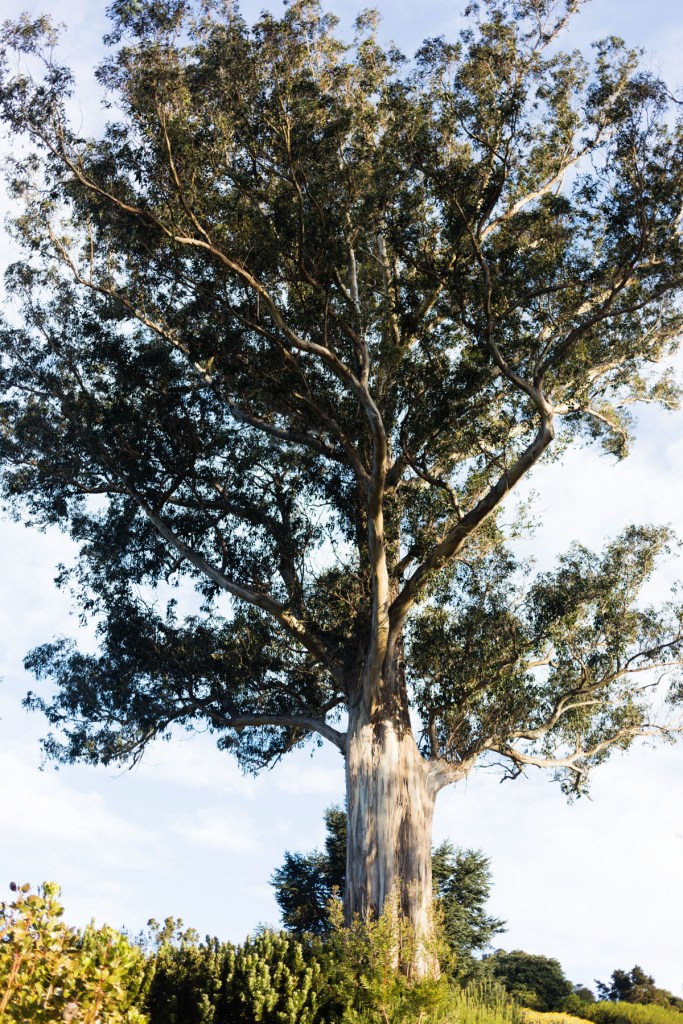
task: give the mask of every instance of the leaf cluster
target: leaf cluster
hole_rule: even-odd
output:
[[[13,900],[0,904],[0,1015],[3,1021],[51,1024],[56,1020],[79,1021],[90,1024],[105,1018],[113,1024],[147,1024],[148,1018],[139,1008],[148,979],[145,960],[141,950],[129,942],[125,936],[106,926],[97,929],[93,923],[80,932],[68,927],[63,921],[59,887],[53,883],[46,883],[33,893],[30,886],[12,884]]]

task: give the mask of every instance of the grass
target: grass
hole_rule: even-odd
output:
[[[561,1013],[545,1013],[524,1008],[521,1012],[524,1024],[582,1024],[586,1021],[590,1021],[594,1024],[683,1024],[683,1015],[676,1009],[651,1004],[647,1005],[619,1002],[600,1001],[595,1003],[585,1003],[582,1009],[582,1017]]]
[[[543,1012],[534,1010],[527,1008],[522,1008],[520,1012],[523,1024],[585,1024],[586,1019],[566,1013],[558,1012]]]
[[[585,1018],[597,1024],[683,1024],[683,1016],[677,1009],[650,1004],[645,1005],[623,1002],[610,1002],[602,1001],[592,1004],[586,1004]]]

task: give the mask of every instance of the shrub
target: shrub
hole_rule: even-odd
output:
[[[231,956],[234,957],[234,947],[207,938],[205,943],[184,943],[178,947],[164,941],[152,959],[152,975],[144,1006],[152,1024],[213,1024],[217,1005]]]
[[[154,971],[145,1005],[151,1024],[415,1024],[518,1024],[517,1012],[501,987],[492,982],[464,991],[445,979],[412,983],[397,970],[395,949],[399,945],[409,960],[414,939],[393,903],[378,920],[343,928],[339,904],[334,904],[330,913],[335,927],[327,940],[314,936],[295,937],[292,933],[265,931],[237,947],[212,940],[199,944],[162,945],[155,957]]]
[[[145,955],[122,934],[106,926],[97,929],[92,923],[83,932],[70,928],[61,921],[63,910],[58,901],[60,890],[56,884],[47,882],[34,893],[28,884],[10,887],[16,895],[12,902],[0,904],[0,1020],[8,1023],[54,1024],[56,1020],[80,1022],[88,1024],[106,1020],[108,1024],[146,1024],[147,1019],[136,1006],[142,1001],[146,979]]]
[[[682,1024],[683,1016],[680,1011],[672,1007],[665,1007],[653,1004],[648,1005],[625,1002],[602,1001],[593,1003],[585,1003],[572,999],[565,1002],[565,1007],[577,1015],[596,1024]]]
[[[541,1011],[561,1010],[572,991],[572,984],[565,976],[559,962],[555,959],[518,950],[509,952],[499,950],[484,961],[493,978],[498,980],[515,1000],[524,1006]]]
[[[283,932],[278,933],[267,930],[237,946],[210,938],[199,944],[184,943],[178,947],[165,942],[154,957],[154,969],[145,1004],[151,1024],[316,1024],[324,1019],[318,1012],[327,985],[311,944]]]

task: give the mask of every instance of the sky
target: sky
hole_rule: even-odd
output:
[[[42,766],[38,740],[46,728],[38,716],[23,711],[20,698],[36,683],[22,668],[23,655],[37,644],[78,629],[67,596],[54,588],[55,566],[74,556],[70,542],[56,532],[36,533],[17,523],[0,522],[0,900],[6,897],[8,882],[55,880],[62,885],[67,920],[81,924],[92,918],[137,932],[150,917],[178,916],[201,933],[238,941],[260,923],[277,924],[278,912],[268,880],[287,850],[306,850],[322,843],[324,807],[343,802],[343,763],[336,749],[292,753],[281,765],[257,778],[243,777],[228,755],[217,752],[210,735],[183,736],[155,744],[135,770]],[[494,883],[489,910],[509,923],[498,944],[558,958],[572,981],[587,984],[638,963],[661,985],[682,996],[683,974],[680,937],[683,905],[683,746],[633,750],[595,772],[591,798],[570,805],[541,772],[504,784],[484,771],[440,794],[435,819],[435,843],[447,837],[461,847],[480,848],[489,856]],[[540,494],[534,509],[540,528],[525,548],[544,569],[573,539],[597,548],[629,522],[669,523],[683,536],[683,413],[643,412],[632,455],[620,465],[590,449],[573,450],[559,462],[538,468],[528,486]],[[575,22],[567,44],[582,47],[601,35],[616,34],[643,48],[645,62],[678,88],[683,84],[683,13],[677,0],[593,0]],[[77,104],[86,127],[100,118],[88,70],[98,59],[107,22],[101,0],[4,0],[4,16],[46,11],[69,26],[60,54],[77,70]],[[384,34],[409,53],[427,36],[456,34],[463,4],[449,0],[380,0]],[[683,562],[669,561],[647,595],[665,601],[675,580],[683,577]],[[349,26],[357,8],[346,0],[327,5]],[[251,19],[264,4],[244,1],[243,13]],[[8,241],[1,239],[0,262],[13,258]]]

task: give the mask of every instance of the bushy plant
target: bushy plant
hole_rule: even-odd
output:
[[[683,1020],[683,1014],[674,1006],[664,1006],[653,1004],[642,1004],[626,1002],[600,1001],[591,1004],[572,999],[565,1001],[565,1008],[575,1015],[598,1024],[680,1024]]]
[[[154,971],[145,1004],[151,1024],[317,1024],[325,1019],[320,1010],[327,984],[321,969],[321,951],[287,933],[266,930],[237,946],[208,938],[202,943],[184,942],[175,945],[170,942],[163,943],[154,957]]]
[[[340,903],[333,901],[330,912],[333,929],[327,938],[264,930],[239,946],[208,938],[200,943],[197,933],[169,917],[162,926],[150,921],[149,930],[135,941],[107,926],[77,930],[63,923],[58,886],[47,882],[35,892],[27,886],[13,886],[14,901],[0,905],[0,1020],[5,1024],[257,1024],[521,1024],[515,1007],[501,986],[490,980],[464,990],[445,977],[414,982],[399,969],[401,956],[413,963],[417,950],[415,933],[405,920],[396,901],[390,901],[380,918],[344,927]],[[437,957],[444,952],[436,947],[420,947],[419,956]]]
[[[207,938],[204,943],[193,942],[176,945],[168,941],[162,942],[152,959],[153,972],[145,1003],[145,1008],[152,1024],[214,1024],[216,1008],[221,995],[225,975],[230,972],[235,949],[232,945]]]
[[[340,904],[333,902],[331,909],[332,933],[325,939],[311,935],[301,938],[286,932],[264,931],[238,947],[209,940],[200,944],[165,942],[155,955],[155,968],[145,1005],[151,1024],[388,1024],[456,1020],[448,1014],[457,1009],[459,1022],[473,1024],[511,1024],[510,1019],[496,1016],[495,1010],[471,995],[458,1001],[459,995],[446,980],[413,983],[398,970],[397,947],[408,960],[412,959],[414,935],[391,900],[382,916],[373,922],[356,921],[351,928],[344,928]],[[481,1003],[485,1015],[477,1017],[474,1008]],[[436,956],[439,950],[427,949],[423,955]]]
[[[309,946],[284,932],[265,931],[253,938],[248,938],[244,944],[236,950],[231,966],[231,974],[225,978],[225,992],[217,1022],[221,1024],[314,1024],[318,1021],[321,998],[326,983],[320,963]]]
[[[500,982],[511,996],[521,1005],[540,1011],[550,1011],[563,1009],[566,1000],[571,995],[573,986],[566,977],[559,962],[555,959],[518,950],[509,951],[499,950],[484,961],[492,977]]]
[[[377,919],[365,921],[358,919],[349,927],[345,927],[340,901],[331,901],[329,912],[332,932],[322,946],[327,989],[325,994],[328,1019],[338,1019],[345,1024],[423,1021],[447,1010],[452,989],[445,978],[438,980],[428,977],[416,982],[401,966],[419,961],[420,957],[436,960],[447,952],[436,939],[418,950],[418,941],[414,931],[401,913],[396,899],[386,901],[384,912]]]
[[[69,927],[62,921],[63,909],[59,902],[60,889],[56,884],[46,882],[34,892],[28,884],[9,886],[15,895],[12,901],[0,903],[0,1020],[8,1023],[54,1024],[56,1020],[84,1024],[105,1021],[109,1024],[146,1024],[147,1018],[138,1008],[143,996],[146,979],[146,964],[143,952],[122,934],[106,926],[98,928],[91,924],[82,932]]]

